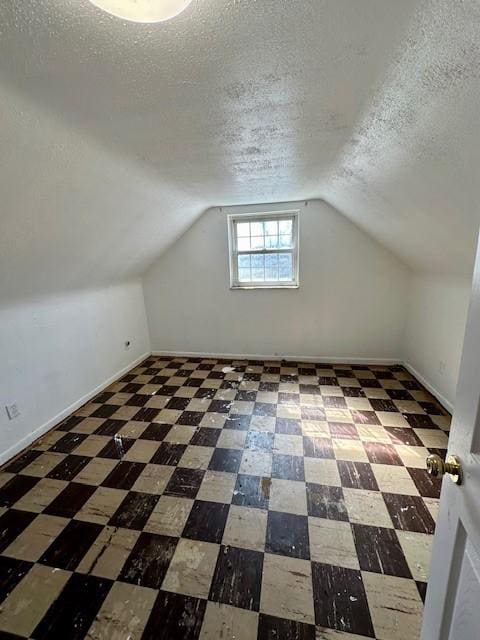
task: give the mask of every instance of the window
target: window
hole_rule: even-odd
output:
[[[290,212],[253,214],[229,215],[230,280],[231,288],[253,288],[262,287],[267,288],[298,287],[298,212]]]

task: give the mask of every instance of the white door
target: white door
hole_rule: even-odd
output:
[[[462,485],[456,485],[448,474],[444,475],[440,504],[440,512],[435,536],[422,633],[422,640],[480,640],[480,634],[480,250],[477,250],[477,256],[455,408],[447,454],[459,456],[463,470]]]

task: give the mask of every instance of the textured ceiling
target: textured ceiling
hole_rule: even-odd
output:
[[[458,275],[470,272],[479,213],[480,183],[477,177],[480,155],[479,99],[480,95],[480,6],[477,1],[425,0],[194,0],[184,13],[171,21],[155,25],[129,24],[101,12],[86,0],[3,0],[0,5],[0,194],[0,292],[4,295],[27,295],[67,287],[93,285],[142,273],[172,240],[209,206],[317,198],[324,198],[414,268]]]

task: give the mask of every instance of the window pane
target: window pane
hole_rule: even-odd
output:
[[[250,255],[239,255],[238,258],[238,269],[250,269]]]
[[[238,272],[238,276],[239,282],[251,282],[251,273],[250,269],[239,269]]]
[[[252,236],[251,239],[251,249],[254,250],[259,250],[264,249],[264,237],[262,236]]]
[[[282,248],[291,248],[292,244],[292,241],[291,236],[287,235],[280,235],[279,238],[279,247]]]
[[[275,219],[271,221],[265,221],[265,234],[267,235],[271,235],[275,236],[278,235],[278,223]]]
[[[292,254],[279,254],[279,281],[289,281],[293,280]]]
[[[240,237],[248,237],[250,234],[250,223],[246,222],[247,223],[237,223],[236,230],[237,228],[237,236]]]
[[[250,239],[249,237],[243,238],[238,237],[237,240],[237,250],[240,251],[249,251],[251,247],[250,246]]]
[[[278,281],[278,254],[267,254],[265,257],[265,279],[268,281]]]
[[[254,236],[263,236],[264,234],[264,223],[262,222],[252,222],[251,224],[250,222],[251,230],[251,235]]]
[[[292,231],[292,220],[280,220],[279,223],[279,233],[283,235],[290,235],[291,237]]]
[[[270,249],[278,248],[278,236],[266,236],[265,239],[265,248]]]
[[[262,255],[251,255],[252,279],[254,281],[263,281],[265,278],[264,262],[265,264],[264,257],[263,253]]]

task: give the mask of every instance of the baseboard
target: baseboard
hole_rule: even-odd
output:
[[[14,457],[57,425],[75,411],[133,368],[145,360],[150,355],[149,351],[133,361],[92,390],[63,410],[51,419],[4,452],[0,453],[0,466],[9,460]]]
[[[292,361],[327,364],[332,363],[345,364],[384,365],[389,365],[402,364],[401,359],[389,358],[340,357],[307,356],[303,355],[242,354],[222,353],[192,352],[158,351],[152,351],[152,356],[190,357],[241,360],[278,361]]]
[[[4,464],[61,422],[71,414],[133,368],[142,362],[151,355],[156,356],[187,357],[215,358],[237,360],[252,360],[313,362],[324,363],[379,365],[393,365],[398,364],[402,365],[452,414],[454,408],[453,404],[442,394],[422,375],[409,363],[400,359],[377,358],[331,357],[312,356],[241,354],[161,351],[154,351],[145,353],[120,370],[48,421],[4,452],[0,453],[0,465]]]
[[[453,414],[453,404],[444,396],[423,376],[411,365],[401,358],[376,358],[354,357],[334,357],[295,355],[249,354],[216,353],[208,352],[190,352],[168,351],[151,351],[153,356],[185,357],[208,358],[239,360],[280,361],[292,361],[327,364],[331,363],[340,364],[388,365],[402,365],[438,400],[446,410]]]
[[[454,405],[433,385],[408,362],[404,361],[403,364],[406,369],[432,394],[449,413],[453,414],[454,409]]]

